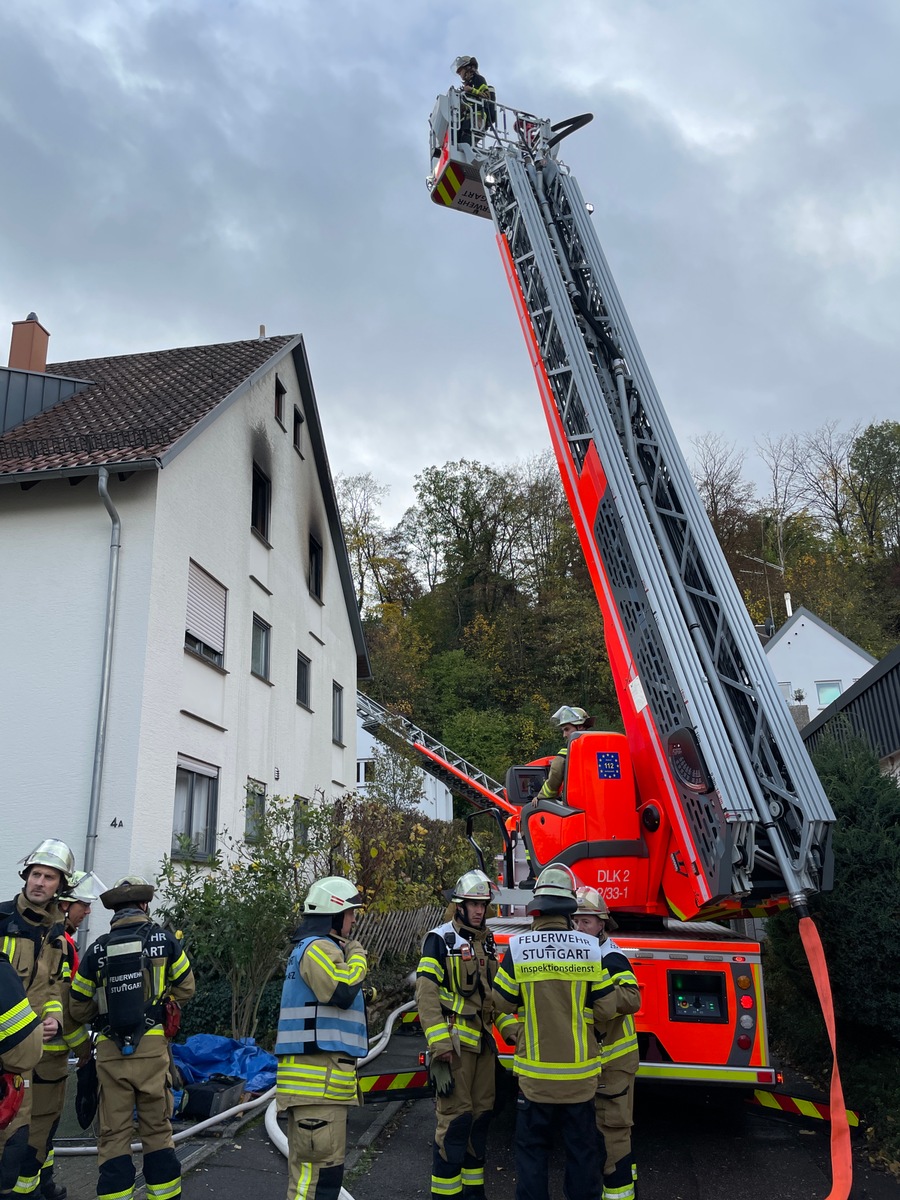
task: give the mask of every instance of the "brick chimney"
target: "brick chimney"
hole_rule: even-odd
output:
[[[40,323],[36,314],[32,311],[24,321],[13,321],[8,364],[10,369],[22,370],[43,373],[46,369],[49,333]]]

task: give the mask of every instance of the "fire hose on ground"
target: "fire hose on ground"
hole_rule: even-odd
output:
[[[176,1144],[201,1133],[213,1126],[231,1118],[260,1109],[266,1105],[265,1127],[270,1139],[278,1150],[287,1158],[288,1152],[287,1139],[278,1124],[275,1097],[276,1088],[272,1087],[264,1093],[252,1100],[236,1105],[175,1134],[173,1139]],[[368,1054],[359,1062],[361,1066],[371,1061],[382,1053],[389,1042],[396,1019],[403,1013],[415,1007],[415,1001],[408,1001],[391,1012],[386,1020],[384,1030],[373,1039]],[[88,1156],[97,1154],[97,1144],[78,1146],[56,1146],[55,1151],[56,1156]],[[353,1200],[352,1196],[342,1187],[339,1200]],[[131,1144],[131,1151],[142,1151],[141,1142]]]

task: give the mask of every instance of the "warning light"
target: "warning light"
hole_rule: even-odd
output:
[[[740,997],[740,1006],[743,1008],[748,1009],[753,1007],[753,1001],[752,997],[746,995]]]
[[[751,988],[751,978],[746,975],[740,975],[736,981],[738,987],[745,990]]]
[[[420,1052],[418,1056],[418,1066],[426,1066],[426,1052]]]
[[[751,1045],[751,1039],[747,1035],[743,1034],[737,1038],[737,1045],[743,1050],[748,1050]]]
[[[732,956],[732,962],[747,962],[746,956]]]

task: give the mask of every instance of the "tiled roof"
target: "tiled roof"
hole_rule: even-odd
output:
[[[47,374],[92,381],[92,385],[26,421],[0,437],[0,474],[7,475],[146,461],[161,456],[244,381],[295,338],[289,335],[244,341],[47,365]]]

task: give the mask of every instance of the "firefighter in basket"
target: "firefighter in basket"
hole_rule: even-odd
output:
[[[65,947],[68,971],[62,982],[63,1004],[63,1024],[59,1036],[44,1043],[42,1059],[35,1069],[33,1079],[32,1107],[27,1150],[16,1187],[16,1194],[31,1195],[38,1190],[43,1200],[65,1200],[67,1189],[57,1184],[53,1178],[55,1162],[53,1142],[65,1104],[69,1053],[75,1053],[79,1068],[89,1061],[92,1048],[88,1029],[73,1020],[68,1003],[70,985],[78,966],[78,953],[73,936],[104,888],[92,873],[76,872],[71,876],[70,885],[59,898],[59,907],[63,915]]]
[[[46,839],[24,860],[20,874],[24,882],[23,890],[12,900],[0,905],[0,947],[23,983],[28,1003],[40,1022],[42,1042],[32,1061],[8,1068],[20,1072],[22,1077],[21,1102],[17,1112],[5,1129],[0,1129],[0,1196],[11,1195],[18,1187],[27,1154],[33,1090],[33,1073],[44,1047],[60,1038],[63,1026],[62,982],[70,977],[62,924],[62,914],[56,902],[58,894],[68,886],[74,870],[74,856],[66,843],[56,839]],[[40,1182],[36,1171],[28,1180],[27,1191],[34,1192]],[[15,1048],[19,1056],[25,1052],[25,1043]]]
[[[593,720],[583,708],[565,705],[557,710],[551,718],[556,724],[564,738],[565,744],[551,761],[547,778],[538,794],[538,799],[554,799],[561,798],[564,784],[569,744],[575,736],[592,728]]]
[[[99,1087],[100,1135],[98,1141],[98,1196],[103,1200],[133,1200],[135,1173],[131,1147],[135,1109],[143,1155],[142,1166],[148,1200],[173,1200],[181,1195],[181,1171],[174,1147],[171,1128],[170,1058],[167,1036],[167,1000],[181,1004],[194,994],[195,982],[190,963],[175,935],[152,922],[147,912],[156,889],[145,879],[135,875],[122,877],[99,897],[105,908],[113,912],[110,931],[93,942],[82,959],[71,986],[69,1005],[74,1020],[92,1021],[97,1037],[96,1062]]]
[[[417,970],[416,993],[420,1022],[429,1047],[431,1080],[435,1090],[437,1119],[433,1151],[431,1193],[433,1198],[461,1197],[465,1200],[483,1200],[486,1140],[494,1103],[496,1054],[492,1031],[493,1006],[490,992],[497,967],[493,939],[485,921],[493,893],[493,884],[481,870],[471,870],[457,881],[445,922],[427,934]]]
[[[602,1150],[598,1148],[594,1103],[601,1063],[596,1030],[615,1016],[615,990],[596,940],[572,929],[572,917],[577,908],[575,879],[567,865],[550,864],[539,875],[526,913],[533,917],[532,930],[512,936],[495,978],[493,994],[497,1010],[519,1016],[514,1067],[519,1086],[515,1141],[516,1200],[547,1200],[550,1158],[554,1140],[562,1140],[565,1147],[564,1193],[569,1200],[596,1200],[600,1194]]]
[[[365,1001],[375,999],[374,989],[364,989],[368,959],[361,943],[351,938],[351,929],[364,901],[355,884],[337,875],[314,881],[306,897],[303,919],[293,935],[294,949],[289,959],[283,988],[275,1053],[277,1057],[277,1110],[288,1114],[288,1200],[337,1200],[341,1192],[346,1150],[347,1109],[360,1103],[356,1064],[369,1052]]]
[[[638,1043],[633,1014],[639,1011],[641,999],[637,981],[629,961],[615,941],[607,935],[618,927],[611,917],[603,894],[595,888],[583,886],[576,891],[578,907],[573,921],[576,929],[598,939],[604,965],[611,976],[616,996],[616,1014],[602,1032],[601,1055],[602,1071],[595,1100],[597,1128],[603,1139],[606,1157],[603,1173],[603,1200],[634,1200],[637,1173],[632,1148],[634,1082],[639,1063]]]

